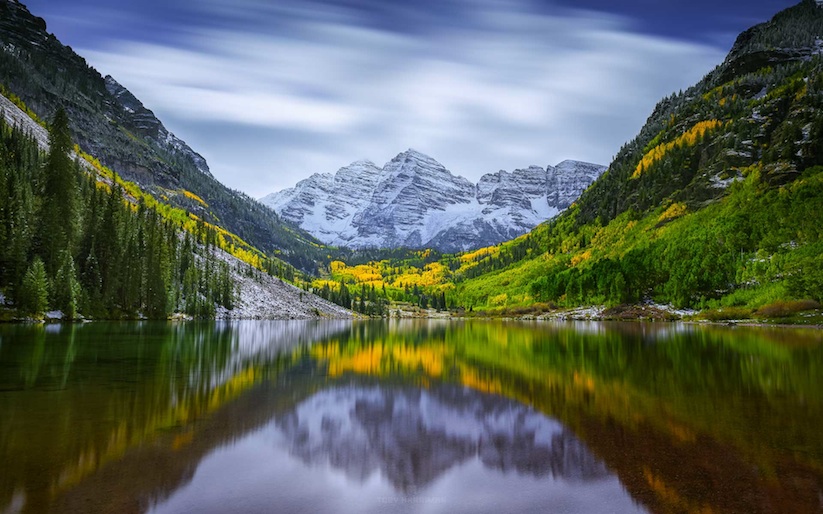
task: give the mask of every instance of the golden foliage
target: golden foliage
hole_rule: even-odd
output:
[[[341,281],[358,285],[365,284],[370,286],[383,287],[383,277],[379,263],[371,262],[371,263],[350,267],[341,261],[334,261],[330,263],[329,269],[333,279],[337,281]]]
[[[439,262],[435,262],[426,265],[422,270],[415,267],[410,267],[401,274],[396,276],[391,283],[392,287],[400,288],[408,286],[428,287],[442,285],[446,284],[450,276],[450,271],[448,267]]]
[[[338,344],[318,345],[312,348],[312,353],[315,358],[326,363],[329,376],[338,377],[346,373],[352,373],[373,376],[387,376],[399,370],[414,372],[421,370],[429,377],[440,377],[443,372],[446,352],[444,346],[436,346],[424,347],[406,344],[388,345],[371,345],[358,348],[353,351],[343,348]]]
[[[2,95],[14,104],[34,121],[41,126],[48,129],[48,125],[38,117],[36,113],[29,108],[22,99],[10,91],[2,84],[0,84],[0,95]]]
[[[508,300],[508,294],[503,293],[498,295],[494,296],[489,299],[489,305],[494,306],[503,306],[507,304]]]
[[[472,262],[477,261],[485,257],[495,257],[499,255],[500,251],[500,246],[495,246],[493,247],[488,247],[479,249],[473,252],[467,253],[460,256],[461,263],[468,263]]]
[[[208,205],[202,198],[195,194],[187,190],[183,189],[179,191],[186,197],[199,203],[205,207],[208,207]]]
[[[671,204],[658,218],[658,222],[662,222],[672,220],[680,217],[687,214],[688,210],[687,206],[683,203],[676,202]]]
[[[676,148],[692,146],[708,132],[712,131],[721,126],[722,122],[718,120],[708,120],[699,122],[690,129],[671,142],[660,144],[650,150],[646,153],[638,164],[631,178],[638,178],[642,173],[664,157],[667,153]]]
[[[503,394],[503,388],[499,380],[495,379],[488,379],[480,376],[476,370],[469,368],[465,366],[461,366],[460,381],[466,387],[488,394]]]
[[[571,267],[575,267],[580,264],[587,261],[591,258],[592,254],[591,250],[587,250],[584,252],[576,255],[572,257],[571,262]]]

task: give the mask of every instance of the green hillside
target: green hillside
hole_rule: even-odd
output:
[[[714,317],[780,316],[819,306],[823,292],[823,7],[806,0],[740,35],[726,60],[696,85],[660,101],[637,136],[622,147],[606,173],[564,214],[514,241],[462,255],[397,250],[351,251],[327,248],[244,194],[229,190],[210,175],[202,158],[178,140],[173,145],[159,120],[123,87],[98,73],[46,31],[45,22],[31,15],[21,4],[0,0],[0,39],[6,43],[0,54],[0,78],[4,93],[37,118],[50,119],[59,105],[68,111],[73,141],[124,177],[162,213],[170,209],[184,217],[177,224],[200,224],[228,237],[230,249],[248,253],[254,265],[293,279],[294,269],[257,253],[273,254],[317,277],[300,283],[326,298],[368,314],[384,314],[388,302],[428,307],[503,312],[598,305],[614,306],[652,301],[677,307],[715,310]]]
[[[562,306],[621,303],[654,300],[681,307],[760,306],[780,300],[823,300],[823,63],[820,38],[823,33],[823,9],[810,0],[778,14],[773,20],[741,34],[728,58],[696,86],[661,101],[637,137],[622,148],[604,176],[566,213],[521,239],[503,245],[479,263],[480,275],[468,279],[458,276],[454,304],[484,308],[526,305],[549,301]]]
[[[637,137],[622,147],[606,173],[565,213],[514,241],[466,254],[447,256],[428,251],[415,256],[382,255],[369,262],[354,258],[331,266],[331,281],[385,291],[389,299],[425,305],[445,293],[448,307],[476,311],[513,313],[594,305],[616,306],[651,301],[669,304],[679,308],[722,309],[711,313],[715,318],[778,317],[816,307],[823,298],[823,62],[823,8],[808,0],[741,34],[726,60],[695,86],[660,101]]]

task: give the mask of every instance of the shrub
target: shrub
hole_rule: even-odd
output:
[[[763,306],[756,311],[756,316],[763,318],[785,318],[801,312],[817,309],[821,307],[819,303],[813,300],[801,300],[797,301],[777,301]]]

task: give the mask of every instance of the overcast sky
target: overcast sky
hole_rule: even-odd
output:
[[[607,165],[622,144],[635,136],[659,98],[692,85],[722,60],[739,32],[798,2],[786,0],[709,1],[609,0],[426,0],[420,1],[350,0],[23,0],[34,14],[45,18],[51,31],[105,75],[109,73],[152,109],[168,128],[206,158],[216,178],[257,198],[292,185],[315,172],[333,172],[355,160],[369,159],[381,165],[409,147],[430,155],[454,172],[475,181],[485,173],[576,159]]]

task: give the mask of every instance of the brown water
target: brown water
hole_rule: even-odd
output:
[[[0,326],[0,512],[44,512],[330,512],[683,512],[798,513],[823,511],[823,332],[807,330],[598,323],[556,324],[488,322],[329,322],[287,322],[92,324],[81,326]]]

